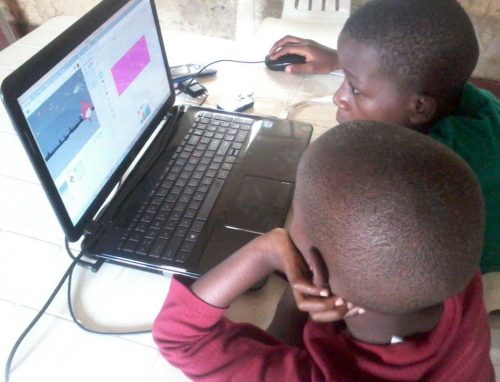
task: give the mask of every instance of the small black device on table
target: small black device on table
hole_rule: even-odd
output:
[[[203,66],[199,64],[195,64],[191,63],[192,64],[188,64],[173,66],[170,67],[170,72],[172,77],[172,81],[175,83],[190,79],[195,75],[197,77],[201,77],[215,75],[217,72],[217,70],[212,68],[206,68],[200,72]]]

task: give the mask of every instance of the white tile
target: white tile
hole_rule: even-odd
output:
[[[75,292],[75,312],[81,320],[94,329],[108,331],[126,331],[149,330],[153,322],[160,310],[168,291],[170,283],[170,277],[163,276],[148,272],[123,267],[115,265],[105,264],[101,270],[96,274],[86,271],[86,273],[73,288]],[[150,336],[141,336],[133,335],[125,337],[132,342],[137,342],[149,347],[156,348]]]
[[[0,104],[0,133],[8,134],[13,135],[17,135],[17,132],[12,124],[3,104]]]
[[[20,45],[33,48],[37,48],[39,49],[43,47],[59,35],[60,35],[62,31],[58,29],[54,29],[43,26],[34,30],[34,31],[28,34],[22,38],[16,41],[15,45]]]
[[[14,69],[18,67],[23,63],[34,55],[40,48],[31,47],[20,45],[16,45],[14,44],[5,49],[0,52],[0,67],[10,69]]]
[[[156,362],[149,368],[145,370],[144,375],[141,381],[154,382],[188,382],[191,380],[185,376],[182,372],[169,364],[162,356],[158,354]],[[167,379],[164,378],[167,377]]]
[[[4,230],[22,234],[26,236],[58,244],[63,243],[64,238],[64,234],[59,223],[43,190],[40,185],[4,176],[0,176],[0,227]]]
[[[72,280],[72,306],[77,317],[84,325],[94,330],[119,332],[149,329],[160,309],[169,288],[170,278],[147,272],[129,269],[116,265],[104,264],[97,273],[77,266],[74,270]],[[8,232],[0,231],[0,299],[39,310],[44,304],[69,266],[71,261],[64,248],[60,246]],[[49,308],[47,312],[70,321],[71,317],[67,305],[67,284],[65,284]],[[144,345],[155,347],[148,336],[144,339],[130,335],[129,340],[134,341],[141,340]]]
[[[0,102],[0,132],[8,133],[11,134],[16,135],[17,133],[6,110],[4,105],[3,102]],[[0,76],[5,75],[5,76],[11,72],[12,72],[12,69],[0,68]]]
[[[59,16],[52,18],[46,22],[41,26],[41,28],[46,29],[51,29],[56,30],[61,32],[66,29],[74,23],[78,18],[79,17],[71,16]]]
[[[71,262],[68,256],[63,253],[60,246],[3,231],[0,234],[0,299],[35,309],[40,309],[46,301]],[[59,314],[64,314],[66,310],[65,295],[61,294],[57,300],[52,304],[50,311]]]
[[[6,176],[28,181],[34,183],[39,183],[38,177],[36,174],[24,148],[18,136],[13,134],[5,133],[0,132],[0,175]]]
[[[169,380],[169,374],[178,375],[178,371],[169,366],[165,367],[158,367],[158,350],[136,344],[116,336],[93,335],[82,331],[75,324],[44,314],[41,319],[24,340],[15,355],[11,375],[11,382],[25,382],[38,380],[47,381],[116,381],[129,382],[144,381],[144,375],[152,376],[152,381]],[[0,300],[0,314],[3,320],[0,330],[0,360],[5,361],[14,342],[35,314],[32,310],[20,307],[15,307]]]
[[[0,82],[4,80],[3,79],[13,71],[13,69],[2,67],[0,67]]]

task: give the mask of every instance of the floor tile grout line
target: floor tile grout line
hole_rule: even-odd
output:
[[[19,181],[32,185],[40,186],[41,188],[41,184],[39,182],[31,181],[26,179],[10,176],[11,175],[0,174],[0,178],[6,178],[6,179]]]
[[[22,238],[25,238],[37,241],[43,243],[52,245],[57,247],[58,251],[59,250],[63,249],[64,245],[65,244],[58,243],[51,241],[42,239],[32,236],[19,232],[13,231],[7,228],[8,229],[1,229],[0,227],[0,232],[11,234],[18,236]]]

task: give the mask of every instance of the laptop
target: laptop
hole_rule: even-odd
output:
[[[298,162],[311,137],[312,125],[272,117],[226,112],[215,109],[175,104],[175,93],[153,0],[104,0],[4,80],[1,86],[3,101],[69,242],[82,239],[82,249],[92,258],[164,274],[175,273],[198,277],[258,235],[284,224],[291,201]]]

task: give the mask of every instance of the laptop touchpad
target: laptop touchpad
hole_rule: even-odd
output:
[[[262,233],[283,225],[286,217],[289,203],[292,196],[293,184],[265,178],[250,176],[246,176],[241,184],[234,202],[232,205],[227,218],[226,227],[231,228],[236,228],[253,232]]]

